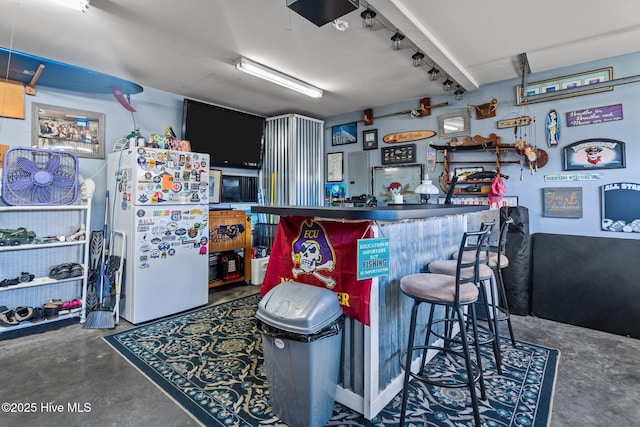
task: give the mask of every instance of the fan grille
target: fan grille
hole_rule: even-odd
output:
[[[77,200],[78,186],[77,174],[78,170],[78,160],[74,154],[59,151],[17,147],[10,149],[5,153],[3,161],[2,190],[2,199],[9,205],[59,205],[72,204]]]

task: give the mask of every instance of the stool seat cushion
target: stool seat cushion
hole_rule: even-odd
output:
[[[489,254],[489,266],[493,268],[497,268],[498,253],[491,251]],[[475,251],[463,251],[463,262],[473,262],[475,254]],[[499,255],[500,263],[500,268],[504,268],[508,267],[509,263],[508,257],[505,255]],[[480,256],[480,262],[486,263],[486,253],[481,251]],[[456,259],[459,257],[457,252],[452,255],[452,259]]]
[[[400,282],[401,289],[406,295],[428,301],[441,302],[453,302],[455,298],[456,278],[450,275],[427,273],[418,273],[403,277]],[[460,303],[470,303],[476,301],[478,297],[478,288],[471,282],[460,285]]]
[[[457,260],[440,260],[429,263],[428,268],[429,272],[439,274],[443,274],[456,277]],[[487,264],[479,264],[479,280],[489,280],[492,276],[492,270]],[[472,266],[461,269],[461,279],[468,279],[473,278],[474,271],[474,267]]]

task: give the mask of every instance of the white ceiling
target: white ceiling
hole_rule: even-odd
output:
[[[517,0],[458,0],[454,2],[419,0],[369,0],[368,4],[384,18],[372,29],[362,28],[360,14],[367,4],[361,0],[359,9],[342,17],[350,27],[341,33],[331,23],[319,28],[286,7],[286,0],[93,0],[86,14],[60,7],[54,0],[0,0],[0,46],[121,77],[145,86],[266,116],[292,112],[320,118],[400,101],[443,94],[441,81],[429,82],[426,72],[434,62],[468,91],[492,82],[521,76],[520,54],[526,51],[533,73],[637,51],[640,47],[640,3],[626,0],[543,0],[525,2]],[[237,71],[233,63],[241,56],[282,71],[324,89],[325,93],[321,99],[312,99]],[[427,66],[414,68],[411,63],[412,48],[392,51],[390,39],[396,29],[403,33],[431,60]],[[135,94],[130,100],[135,108]]]

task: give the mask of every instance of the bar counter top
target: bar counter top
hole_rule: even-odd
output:
[[[375,207],[309,206],[270,206],[258,205],[251,208],[252,213],[270,214],[281,216],[295,216],[314,217],[332,219],[363,220],[395,221],[399,220],[427,218],[431,217],[464,214],[481,211],[490,209],[485,205],[417,205],[411,204]]]

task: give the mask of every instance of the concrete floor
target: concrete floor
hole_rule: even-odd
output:
[[[72,427],[77,426],[197,426],[194,420],[103,341],[101,336],[111,334],[113,330],[83,329],[76,324],[45,333],[28,335],[0,341],[0,402],[14,404],[12,409],[19,409],[21,413],[6,413],[4,404],[0,416],[0,425],[43,427],[63,425]],[[516,339],[558,349],[561,353],[554,398],[551,426],[635,426],[640,422],[640,340],[633,339],[558,323],[532,317],[512,316]],[[252,286],[234,286],[210,293],[210,302],[214,304],[257,292],[259,288]],[[74,404],[85,412],[70,412],[68,406]],[[122,321],[116,331],[131,327],[126,321]]]

